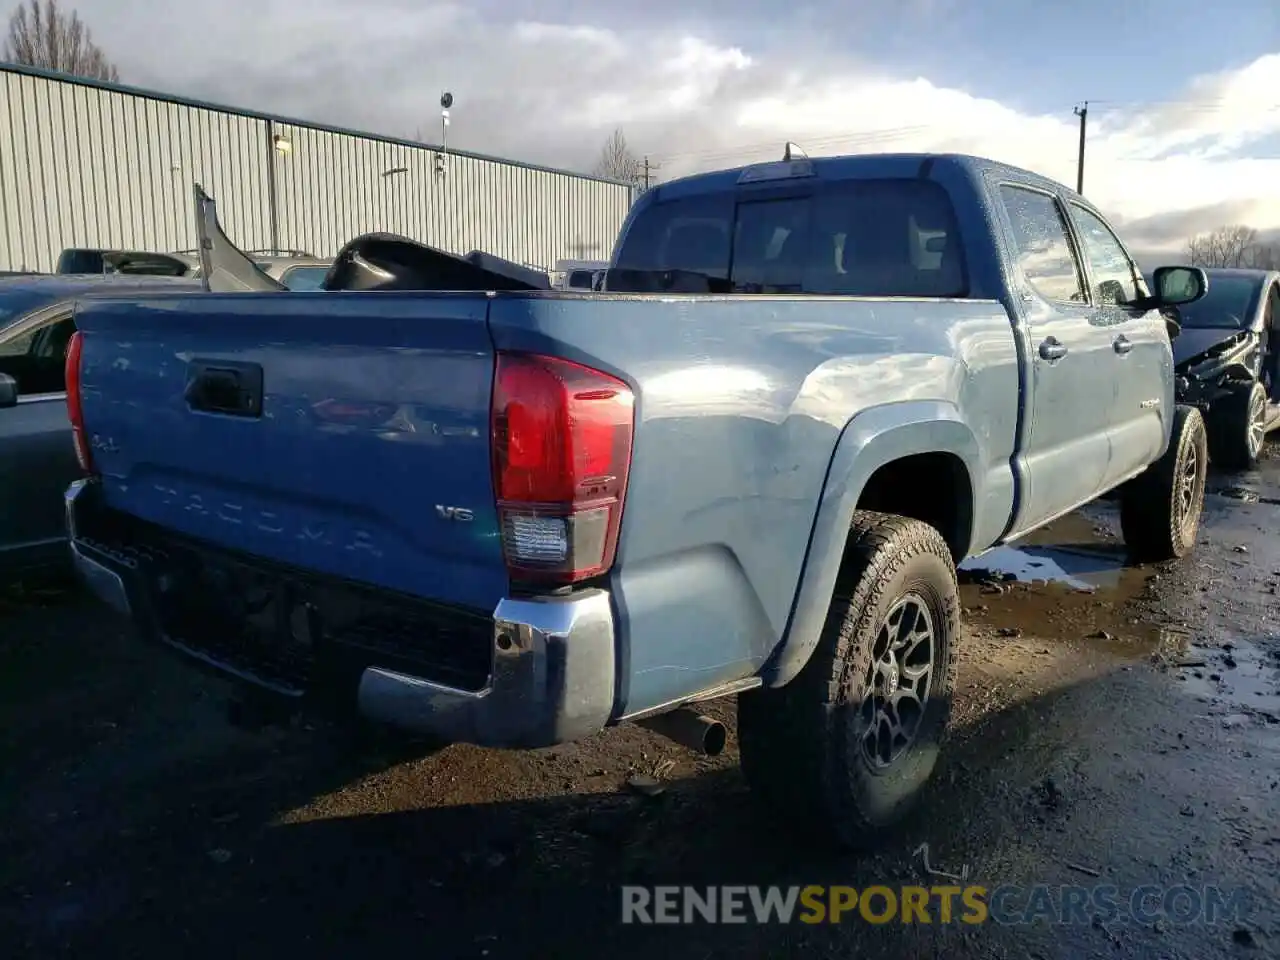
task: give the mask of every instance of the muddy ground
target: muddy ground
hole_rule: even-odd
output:
[[[611,730],[580,744],[518,755],[458,746],[422,756],[394,743],[355,742],[322,725],[246,733],[225,723],[226,687],[132,641],[108,614],[71,593],[11,593],[0,604],[0,937],[7,956],[197,956],[638,957],[705,958],[767,956],[890,958],[1219,957],[1280,955],[1280,632],[1275,609],[1280,572],[1280,463],[1273,452],[1257,473],[1212,479],[1200,545],[1192,560],[1159,568],[1126,568],[1113,508],[1100,504],[1055,524],[1018,550],[999,550],[971,564],[963,591],[968,614],[954,738],[927,802],[905,827],[862,856],[842,856],[804,843],[755,811],[737,770],[735,749],[709,761],[636,727]],[[924,843],[931,866],[982,884],[1115,885],[1123,897],[1143,884],[1244,889],[1249,909],[1212,925],[1157,917],[1021,925],[773,925],[642,927],[619,924],[621,883],[890,885],[949,881],[927,874],[918,849]],[[666,787],[658,796],[640,795],[626,785],[635,773],[657,777]],[[731,700],[709,710],[731,724]]]

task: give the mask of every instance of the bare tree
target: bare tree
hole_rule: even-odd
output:
[[[617,127],[608,139],[602,149],[594,171],[598,176],[643,187],[645,178],[643,162],[632,151],[622,129]]]
[[[1257,230],[1243,225],[1228,225],[1192,237],[1187,244],[1187,256],[1193,266],[1213,268],[1246,266],[1251,252],[1257,245]]]
[[[1252,246],[1246,253],[1244,266],[1254,269],[1280,270],[1280,245],[1259,243]]]
[[[57,0],[28,0],[27,4],[19,6],[9,18],[7,38],[0,52],[0,59],[79,77],[118,83],[118,71],[92,39],[91,33],[74,10],[67,14],[61,9]]]

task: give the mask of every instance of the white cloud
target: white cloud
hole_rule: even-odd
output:
[[[612,128],[622,126],[634,148],[662,160],[661,177],[779,156],[784,141],[795,140],[813,154],[901,150],[954,150],[990,156],[1074,184],[1077,125],[1068,103],[1052,114],[1027,115],[999,102],[895,72],[890,65],[831,55],[828,42],[805,43],[793,32],[770,46],[731,42],[705,28],[627,25],[600,6],[594,24],[517,16],[488,6],[414,5],[405,0],[373,0],[354,7],[331,0],[224,0],[214,17],[195,17],[161,0],[99,0],[84,13],[129,80],[244,106],[397,135],[438,129],[437,97],[444,88],[455,92],[450,141],[460,147],[575,168],[588,168]],[[1229,215],[1266,230],[1280,225],[1280,150],[1259,145],[1280,133],[1280,54],[1272,54],[1228,73],[1191,79],[1162,103],[1139,108],[1103,103],[1091,106],[1085,190],[1105,211],[1142,228],[1147,247],[1180,247],[1185,230],[1210,228]],[[1273,158],[1247,158],[1252,147]]]

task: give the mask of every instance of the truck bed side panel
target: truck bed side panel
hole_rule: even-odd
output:
[[[1010,472],[1019,402],[1018,368],[1012,324],[1003,306],[993,301],[929,301],[802,297],[656,297],[545,295],[495,300],[489,318],[497,348],[549,352],[612,372],[631,382],[637,394],[637,428],[614,585],[621,620],[621,715],[637,712],[752,674],[765,662],[785,632],[837,439],[855,413],[893,401],[936,401],[954,406],[975,435],[979,463],[972,479],[982,535],[997,538],[1012,509],[1013,487]]]
[[[108,506],[167,528],[265,559],[490,612],[506,590],[490,477],[488,420],[494,358],[486,326],[486,296],[369,294],[209,295],[141,303],[97,302],[83,306],[77,320],[84,333],[82,382],[88,432]],[[256,364],[262,369],[263,398],[260,418],[231,416],[193,410],[183,394],[192,361]],[[463,524],[437,506],[469,509],[474,520]]]

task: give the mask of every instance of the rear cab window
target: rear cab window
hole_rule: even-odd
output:
[[[783,196],[763,196],[748,190],[728,190],[658,202],[639,214],[625,237],[606,284],[608,289],[641,292],[840,295],[874,297],[965,297],[968,293],[968,279],[955,215],[947,189],[934,181],[902,178],[818,181]]]

